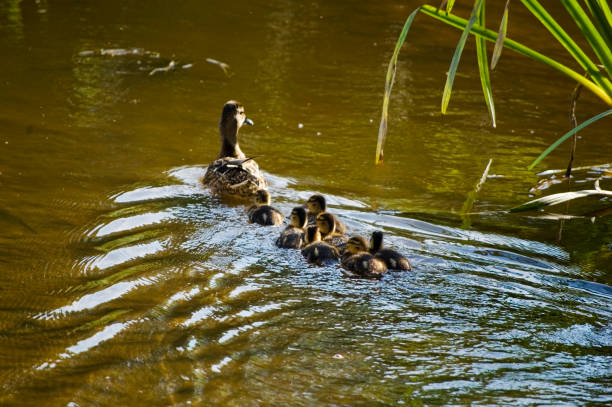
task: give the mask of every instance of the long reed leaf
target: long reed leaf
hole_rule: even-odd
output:
[[[463,31],[462,36],[456,49],[451,66],[449,71],[442,103],[442,112],[444,113],[449,100],[452,83],[467,34],[471,33],[480,39],[500,43],[505,47],[555,69],[582,85],[608,105],[612,107],[612,84],[595,65],[539,4],[534,0],[520,0],[525,4],[531,4],[535,10],[540,10],[541,20],[546,26],[547,17],[554,22],[548,22],[547,28],[558,35],[558,39],[578,61],[582,61],[589,76],[584,76],[563,64],[507,37],[505,31],[497,33],[487,29],[482,25],[475,23],[475,11],[481,0],[476,2],[469,21],[452,14],[444,12],[429,5],[424,5],[413,11],[406,21],[399,37],[387,71],[385,91],[377,144],[376,157],[376,164],[383,161],[383,150],[387,132],[389,99],[395,76],[398,54],[414,18],[419,11]],[[534,166],[551,151],[568,137],[587,125],[611,113],[608,111],[594,117],[571,131],[560,139],[531,164],[530,169]],[[598,3],[607,22],[612,22],[612,14],[606,0],[584,0]],[[506,20],[504,25],[507,30],[507,15]],[[507,0],[506,9],[510,1]],[[446,3],[443,1],[440,8]],[[557,27],[561,31],[555,31]]]
[[[383,162],[383,153],[384,143],[386,138],[388,118],[388,108],[390,96],[395,77],[397,61],[400,49],[404,42],[414,18],[420,10],[420,6],[410,14],[403,27],[397,42],[387,70],[382,112],[381,121],[379,127],[379,132],[376,151],[376,164]]]
[[[595,116],[589,119],[570,131],[565,134],[545,150],[527,169],[532,169],[544,158],[559,145],[570,137],[577,132],[596,121],[604,117],[612,114],[612,108]]]
[[[612,106],[612,97],[605,92],[602,88],[598,86],[592,81],[582,76],[582,75],[557,61],[542,54],[528,47],[509,38],[505,38],[504,43],[505,47],[549,66],[561,72],[572,79],[582,84],[599,98],[607,104]],[[458,29],[465,29],[468,20],[452,15],[448,15],[437,11],[435,7],[425,5],[420,8],[421,12]],[[497,38],[497,33],[493,31],[483,28],[478,25],[473,25],[471,29],[472,34],[483,37],[488,41],[495,42]]]
[[[453,5],[454,7],[455,0],[448,0],[447,4],[446,5],[446,11],[447,13],[451,13],[452,11]]]
[[[477,18],[483,0],[476,0],[473,7],[470,19],[464,29],[454,53],[449,69],[443,93],[441,110],[442,114],[445,114],[449,103],[453,84],[460,59],[469,33]]]
[[[445,9],[446,13],[451,13],[455,2],[455,0],[443,0],[438,8],[438,10],[440,10]]]
[[[596,1],[598,0],[586,0],[585,3],[596,23],[600,33],[606,43],[608,48],[612,49],[612,14],[607,4],[606,0]],[[604,7],[608,7],[607,11],[611,14],[607,15]]]
[[[610,96],[612,96],[612,83],[601,73],[596,65],[545,9],[540,4],[537,0],[520,0],[532,13],[551,33],[570,54],[589,74],[595,83],[602,88]]]
[[[608,38],[612,37],[612,10],[608,0],[584,0],[586,5],[590,10],[591,8],[597,13],[598,17],[593,16],[599,20],[596,22],[602,22],[601,26],[600,33]],[[611,49],[612,48],[612,44],[609,43]]]
[[[608,191],[599,189],[593,190],[585,190],[553,194],[533,200],[518,206],[510,209],[510,212],[519,212],[537,209],[558,204],[579,198],[590,196],[612,196],[612,191]]]
[[[608,23],[612,24],[612,11],[609,4],[607,0],[596,0],[597,3],[600,7]]]
[[[612,73],[612,52],[583,9],[577,1],[573,0],[560,0],[583,33],[599,59],[608,73]]]
[[[508,21],[510,0],[507,0],[506,3],[503,16],[500,25],[497,38],[493,52],[490,66],[491,70],[494,70],[498,62],[502,52],[505,38],[506,38]]]
[[[486,40],[481,37],[476,37],[476,44],[478,65],[484,97],[492,123],[492,127],[496,128],[496,119],[495,108],[492,95],[490,75],[488,64],[486,48]],[[479,12],[478,19],[481,26],[485,27],[485,2],[482,2]]]

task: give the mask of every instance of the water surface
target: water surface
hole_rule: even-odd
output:
[[[492,78],[498,111],[498,128],[490,128],[473,59],[473,44],[467,45],[448,116],[438,114],[445,74],[459,33],[419,16],[403,50],[391,105],[391,119],[384,166],[374,167],[373,160],[386,66],[404,19],[419,2],[295,2],[280,1],[222,2],[104,2],[8,1],[0,5],[0,48],[6,61],[0,71],[0,383],[0,403],[8,405],[490,405],[609,405],[612,399],[609,383],[612,378],[612,223],[603,211],[611,202],[593,199],[536,213],[509,214],[505,211],[538,193],[566,192],[568,185],[524,168],[568,126],[567,107],[573,85],[557,74],[506,52]],[[265,169],[275,205],[285,214],[313,193],[323,193],[353,234],[385,230],[387,245],[405,252],[415,268],[412,273],[392,273],[378,282],[349,278],[337,267],[317,268],[306,266],[298,252],[277,249],[273,243],[280,229],[247,225],[245,207],[221,201],[198,183],[218,147],[217,119],[225,100],[239,99],[257,125],[241,133],[241,147]],[[609,122],[600,121],[578,141],[577,167],[610,162]],[[548,41],[545,32],[531,33],[533,20],[518,6],[513,10],[510,35],[552,56],[563,58],[563,51]],[[577,171],[570,189],[590,189],[597,178],[610,190],[610,166]],[[460,211],[491,157],[492,169],[468,216]],[[579,105],[579,122],[604,109],[586,92]],[[568,153],[561,148],[538,171],[565,167]],[[501,10],[493,8],[487,13],[495,26]],[[228,75],[207,57],[230,65]],[[156,72],[175,61],[176,70]]]

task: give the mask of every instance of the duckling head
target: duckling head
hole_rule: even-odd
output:
[[[374,231],[371,236],[370,241],[370,248],[373,253],[377,252],[382,249],[383,237],[383,232],[381,231]]]
[[[326,236],[335,232],[335,219],[330,213],[324,212],[318,215],[316,219],[316,224],[322,236]]]
[[[257,191],[255,197],[255,204],[258,206],[265,205],[269,205],[271,201],[271,197],[268,191],[263,189]]]
[[[346,247],[346,251],[352,254],[357,254],[357,253],[366,251],[367,253],[367,242],[363,237],[359,236],[352,236],[347,242]]]
[[[307,207],[309,212],[317,214],[326,210],[326,202],[325,198],[321,195],[319,194],[315,194],[309,198],[306,204]]]
[[[305,209],[302,207],[294,207],[290,215],[290,219],[292,226],[302,229],[306,226],[307,221],[307,217]]]
[[[243,107],[239,102],[231,100],[224,105],[219,123],[219,127],[222,147],[218,158],[228,157],[244,158],[244,154],[241,151],[238,145],[238,131],[244,124],[253,125],[253,121],[247,118]]]
[[[306,230],[305,236],[304,239],[306,244],[310,244],[315,242],[320,241],[321,237],[319,230],[317,226],[311,225]]]

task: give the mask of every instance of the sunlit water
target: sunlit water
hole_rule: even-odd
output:
[[[553,172],[531,173],[523,168],[565,128],[567,88],[554,89],[544,73],[529,70],[522,59],[504,54],[495,83],[501,115],[497,131],[489,127],[474,71],[466,57],[452,112],[444,121],[437,116],[442,79],[457,36],[423,20],[400,63],[384,167],[372,166],[385,66],[404,18],[417,3],[382,2],[369,5],[346,2],[295,4],[285,1],[234,3],[239,15],[222,3],[183,2],[180,6],[154,5],[147,9],[114,1],[99,6],[16,1],[0,6],[6,67],[1,71],[0,162],[0,405],[97,405],[609,405],[612,401],[612,224],[607,213],[611,201],[598,199],[526,214],[509,214],[507,210],[535,195],[567,191],[568,185]],[[223,101],[239,98],[256,125],[241,134],[243,149],[257,158],[269,182],[274,205],[285,214],[316,192],[326,194],[331,208],[355,235],[384,229],[386,245],[404,252],[414,267],[411,273],[388,273],[380,282],[351,278],[338,266],[308,267],[298,251],[277,249],[273,244],[281,229],[247,224],[245,207],[213,196],[198,182],[219,147],[216,123]],[[608,129],[600,125],[579,142],[578,165],[602,164],[612,150]],[[597,179],[610,190],[610,165],[576,171],[571,189],[591,189]],[[461,209],[491,156],[491,173],[467,215]],[[551,169],[564,167],[566,152],[550,158]],[[206,57],[230,64],[231,77]],[[585,95],[584,111],[599,106]],[[431,38],[433,50],[416,38]],[[174,62],[174,71],[157,70]],[[517,24],[516,36],[527,36]]]
[[[169,185],[139,187],[110,196],[116,208],[71,234],[69,248],[76,260],[67,274],[82,282],[50,292],[57,305],[42,312],[28,311],[26,320],[13,321],[4,340],[11,347],[44,346],[44,358],[33,350],[3,382],[7,395],[29,387],[29,397],[42,402],[48,397],[46,383],[61,383],[67,388],[52,392],[78,404],[207,403],[223,405],[268,404],[401,404],[419,400],[426,404],[451,404],[477,400],[486,403],[546,403],[609,401],[610,349],[612,345],[610,287],[580,279],[579,271],[568,262],[568,254],[557,246],[497,234],[463,230],[392,214],[371,212],[363,203],[329,195],[330,202],[353,233],[367,235],[377,228],[388,231],[388,245],[402,250],[413,262],[414,272],[387,274],[381,282],[348,278],[338,266],[319,268],[306,265],[298,251],[277,249],[273,242],[281,228],[245,224],[245,207],[225,205],[199,185],[202,167],[182,167],[169,171]],[[295,190],[293,181],[268,175],[278,208],[286,214],[312,192]],[[85,380],[70,379],[77,371]]]

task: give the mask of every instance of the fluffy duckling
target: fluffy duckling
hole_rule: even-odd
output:
[[[342,266],[351,271],[359,276],[369,278],[379,278],[388,270],[384,262],[368,253],[367,241],[362,237],[358,236],[354,236],[347,241],[346,250],[342,260]]]
[[[284,216],[276,209],[270,206],[270,202],[271,198],[269,192],[266,190],[258,190],[255,196],[255,205],[251,206],[247,211],[250,223],[257,223],[264,226],[268,226],[272,225],[277,226],[282,224],[284,220]]]
[[[246,158],[238,144],[238,131],[244,124],[253,125],[252,121],[246,117],[243,106],[239,102],[233,101],[228,101],[223,108],[219,124],[221,143],[221,149],[215,161],[210,164],[202,181],[203,183],[217,193],[246,198],[253,196],[260,190],[266,187],[266,182],[256,162],[251,158]]]
[[[302,246],[304,238],[304,229],[307,223],[307,218],[305,209],[302,207],[295,207],[290,214],[290,220],[291,224],[286,227],[281,233],[279,237],[276,241],[276,245],[281,248],[291,248],[298,249]]]
[[[333,263],[338,261],[340,255],[337,249],[327,243],[320,241],[320,233],[316,225],[306,227],[305,239],[306,247],[301,251],[303,255],[309,263],[320,265]]]
[[[326,200],[323,196],[319,194],[314,194],[307,200],[306,205],[308,209],[308,224],[316,224],[316,217],[321,213],[326,212]],[[334,218],[336,232],[340,234],[346,233],[346,227],[336,216],[332,214]]]
[[[393,270],[407,271],[411,269],[410,263],[405,257],[395,250],[383,248],[383,232],[379,231],[373,231],[370,241],[370,253],[384,262],[388,269]]]
[[[344,236],[336,232],[335,217],[331,214],[327,212],[321,212],[316,218],[316,226],[318,227],[323,241],[337,247],[341,255],[342,253],[343,255],[347,241],[347,240]]]

